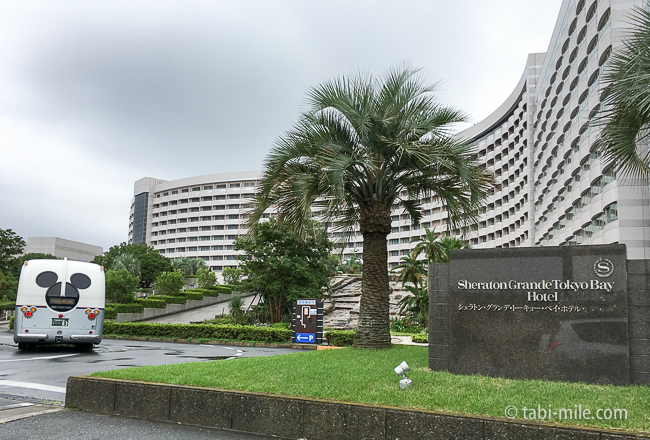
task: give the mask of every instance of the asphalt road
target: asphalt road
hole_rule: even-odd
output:
[[[38,439],[111,439],[175,439],[259,440],[272,438],[262,436],[161,423],[122,417],[97,415],[63,408],[67,378],[71,375],[83,375],[98,371],[129,367],[195,362],[220,361],[236,362],[238,358],[292,353],[300,350],[228,346],[224,345],[202,345],[114,340],[105,340],[91,352],[81,352],[69,347],[41,347],[31,350],[19,351],[6,327],[0,327],[0,440],[17,439],[23,440]]]
[[[154,422],[123,417],[108,416],[92,414],[79,411],[63,410],[36,415],[2,424],[2,418],[3,411],[0,411],[0,439],[7,440],[119,440],[126,439],[149,440],[258,440],[272,439],[275,437],[260,436],[249,434]]]
[[[0,328],[0,397],[15,399],[19,396],[23,401],[34,402],[41,400],[48,402],[64,402],[67,378],[72,375],[84,375],[94,372],[134,366],[143,366],[224,360],[234,358],[228,362],[236,362],[236,358],[264,356],[292,353],[299,350],[289,349],[245,347],[232,347],[225,345],[205,345],[113,340],[105,340],[91,352],[80,352],[70,347],[45,346],[30,350],[19,351],[14,343],[12,334],[5,328]]]

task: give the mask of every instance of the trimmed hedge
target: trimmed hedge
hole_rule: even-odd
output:
[[[167,304],[167,302],[163,300],[158,299],[144,298],[136,298],[134,301],[135,304],[140,304],[144,306],[142,307],[149,308],[165,308]]]
[[[202,300],[204,296],[204,295],[201,291],[197,292],[198,289],[190,291],[182,292],[180,296],[185,298],[188,300]]]
[[[412,337],[412,341],[416,343],[428,343],[428,334],[424,333],[419,333],[421,334],[414,334]]]
[[[200,289],[196,289],[189,291],[185,293],[191,292],[189,293],[200,293],[204,295],[205,296],[212,297],[216,297],[220,295],[220,292],[214,288],[202,289],[198,288]]]
[[[0,301],[0,310],[14,310],[16,305],[15,301]]]
[[[356,330],[331,330],[326,333],[326,338],[330,346],[338,346],[342,347],[347,346],[351,346],[353,343]]]
[[[115,307],[110,307],[106,306],[104,312],[104,318],[107,319],[116,319],[117,315],[117,311]]]
[[[110,307],[115,309],[117,313],[141,313],[144,311],[144,307],[142,304],[134,303],[124,304],[113,303],[109,304],[106,304],[106,307]]]
[[[12,329],[13,331],[14,325],[15,316],[11,316],[9,319],[9,328],[10,332]]]
[[[157,295],[153,295],[147,298],[148,299],[159,300],[163,301],[167,304],[185,304],[186,302],[186,298],[181,296],[175,296]]]
[[[290,342],[292,334],[291,330],[266,327],[234,325],[229,324],[221,325],[199,324],[160,324],[138,323],[119,323],[108,321],[104,323],[104,333],[114,335],[143,336],[168,338],[195,339],[221,339],[242,340],[264,342]]]

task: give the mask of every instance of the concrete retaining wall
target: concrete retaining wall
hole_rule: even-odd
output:
[[[189,300],[184,304],[167,304],[165,308],[145,308],[143,313],[118,313],[115,322],[136,322],[173,314],[214,304],[228,302],[234,296],[240,296],[244,297],[253,296],[253,293],[245,293],[235,292],[230,294],[221,294],[217,297],[210,297],[206,296],[201,300]],[[150,299],[156,299],[153,295]]]
[[[279,397],[264,394],[119,380],[71,376],[67,381],[66,406],[102,414],[127,416],[157,421],[177,423],[293,439],[322,440],[362,439],[367,440],[420,440],[441,439],[458,440],[466,439],[487,440],[553,439],[560,440],[615,440],[650,439],[650,435],[627,434],[612,430],[569,428],[540,423],[525,423],[503,419],[445,414],[428,411],[417,411],[379,406],[337,402],[303,398]]]

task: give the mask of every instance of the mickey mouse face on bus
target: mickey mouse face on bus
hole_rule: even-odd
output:
[[[80,273],[73,274],[70,278],[70,282],[65,282],[65,291],[63,297],[61,294],[62,282],[58,282],[58,275],[54,272],[50,271],[46,271],[39,274],[36,278],[36,284],[41,287],[48,289],[45,295],[48,306],[55,311],[68,311],[74,308],[77,304],[79,300],[79,289],[87,289],[91,284],[91,280],[87,275]]]

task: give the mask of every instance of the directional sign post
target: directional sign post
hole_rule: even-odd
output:
[[[315,299],[297,299],[293,307],[293,336],[292,341],[295,343],[321,344],[323,335],[323,303]]]

